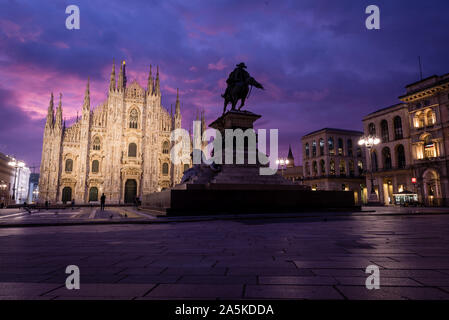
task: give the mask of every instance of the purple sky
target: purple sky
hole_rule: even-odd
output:
[[[40,165],[43,129],[50,92],[63,93],[63,111],[68,123],[81,108],[86,80],[90,75],[92,107],[106,99],[112,60],[126,59],[129,82],[135,79],[145,86],[150,64],[160,66],[163,103],[168,109],[175,100],[176,87],[180,88],[184,128],[188,128],[198,108],[205,109],[208,124],[221,113],[225,79],[237,62],[245,61],[250,73],[265,86],[266,91],[254,90],[248,102],[248,109],[263,116],[257,127],[279,128],[281,154],[285,157],[290,143],[298,165],[300,161],[300,137],[306,133],[325,127],[334,127],[361,130],[363,116],[375,110],[397,103],[397,97],[404,92],[404,85],[419,80],[418,55],[422,56],[424,76],[449,72],[449,0],[417,1],[364,1],[360,0],[260,1],[193,1],[103,0],[87,1],[23,0],[19,1],[1,0],[0,6],[0,152],[14,154],[31,165]],[[381,8],[381,31],[368,31],[365,27],[365,8],[372,3]],[[70,4],[78,5],[81,12],[81,30],[65,29],[65,7]]]

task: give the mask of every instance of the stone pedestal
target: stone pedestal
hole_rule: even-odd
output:
[[[258,152],[257,147],[249,150],[246,141],[239,151],[234,144],[234,155],[239,152],[243,152],[245,160],[243,164],[234,163],[211,166],[204,164],[194,166],[189,173],[191,177],[185,182],[171,189],[143,196],[143,207],[154,210],[159,213],[164,212],[168,215],[206,215],[224,213],[232,213],[297,212],[306,210],[335,208],[355,210],[353,193],[340,191],[311,191],[310,187],[296,184],[278,174],[268,175],[261,175],[259,159],[266,156]],[[244,131],[248,129],[253,129],[254,124],[261,116],[248,111],[229,111],[209,125],[219,131],[223,138],[223,160],[225,159],[226,129],[240,129]],[[248,154],[255,151],[257,153],[256,164],[248,164]]]

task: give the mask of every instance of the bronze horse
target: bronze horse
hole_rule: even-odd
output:
[[[238,100],[241,100],[241,104],[238,108],[238,112],[243,107],[248,96],[249,90],[249,86],[253,86],[260,89],[264,90],[264,87],[259,83],[252,77],[249,77],[247,81],[241,82],[237,82],[229,91],[228,95],[223,95],[224,100],[224,104],[223,115],[226,111],[227,106],[230,102],[232,106],[232,110],[236,110],[236,107]]]

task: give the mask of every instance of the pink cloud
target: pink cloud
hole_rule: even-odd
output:
[[[224,59],[222,57],[220,60],[215,63],[209,63],[208,65],[208,69],[211,70],[222,70],[228,66],[224,63]]]

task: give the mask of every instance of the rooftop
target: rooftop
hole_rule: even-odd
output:
[[[363,135],[363,132],[354,130],[343,129],[335,128],[323,128],[309,133],[303,136],[303,138],[309,136],[322,132],[334,132],[348,134]]]

